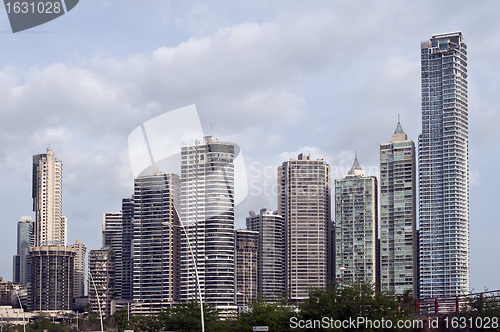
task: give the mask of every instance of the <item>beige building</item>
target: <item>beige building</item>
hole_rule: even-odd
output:
[[[81,239],[75,239],[73,243],[70,247],[76,249],[75,263],[74,270],[75,275],[74,278],[74,297],[76,298],[85,296],[85,268],[86,254],[87,248],[85,244],[83,244]]]
[[[330,237],[328,235],[329,224],[331,220],[330,195],[330,166],[322,159],[312,160],[310,156],[300,154],[297,158],[283,163],[278,169],[278,215],[284,216],[285,260],[285,289],[291,300],[300,300],[308,298],[308,292],[310,287],[325,288],[329,279],[328,270]]]
[[[104,248],[102,249],[94,249],[89,251],[89,261],[88,294],[89,304],[91,305],[94,312],[98,312],[101,308],[103,316],[109,317],[115,312],[112,312],[112,301],[114,300],[115,286],[115,259],[114,252],[109,248]]]
[[[53,152],[48,148],[46,154],[40,154],[33,156],[33,186],[32,190],[33,204],[33,209],[35,213],[35,246],[52,245],[66,245],[66,221],[62,214],[62,162],[57,160]]]
[[[259,232],[241,229],[235,231],[235,248],[236,246],[235,257],[236,283],[236,305],[245,305],[257,297],[258,283],[258,254]]]

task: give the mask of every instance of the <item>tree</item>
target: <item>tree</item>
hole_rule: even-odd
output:
[[[188,302],[182,303],[166,311],[162,311],[159,315],[159,319],[164,330],[170,331],[187,332],[199,332],[201,329],[201,316],[199,303],[194,300]],[[219,318],[219,314],[214,305],[208,304],[204,304],[204,317],[205,329],[206,331],[215,332],[219,331],[224,332],[228,331],[227,326],[230,324],[226,321],[221,321]]]
[[[374,290],[374,286],[368,283],[350,284],[344,284],[334,283],[326,289],[310,289],[309,298],[300,304],[298,317],[293,321],[298,322],[299,320],[303,323],[297,326],[304,331],[318,331],[318,324],[322,330],[349,331],[355,330],[372,331],[406,331],[406,329],[397,329],[397,320],[411,319],[414,312],[410,305],[399,301],[394,297]],[[351,328],[355,325],[350,322],[356,320],[356,326],[361,329]],[[341,326],[338,324],[348,320],[349,324],[345,323]]]
[[[238,319],[234,324],[232,331],[242,332],[251,331],[253,326],[268,326],[270,331],[293,331],[290,327],[290,318],[294,315],[295,311],[294,309],[287,300],[283,298],[273,303],[268,302],[260,297],[250,304],[248,312],[241,313]]]

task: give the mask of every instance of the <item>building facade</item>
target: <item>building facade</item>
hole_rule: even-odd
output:
[[[76,254],[76,249],[54,245],[52,246],[46,246],[29,248],[28,251],[32,269],[30,289],[30,300],[31,310],[71,310],[73,301],[74,281],[74,262]]]
[[[115,259],[113,250],[110,248],[104,248],[100,249],[94,249],[89,252],[89,260],[88,295],[88,302],[92,307],[93,311],[98,313],[101,309],[103,316],[110,317],[115,313],[112,310],[112,302],[115,298]]]
[[[206,136],[203,143],[196,141],[194,145],[182,145],[181,150],[181,220],[186,232],[182,233],[181,266],[181,300],[186,301],[199,298],[198,293],[195,268],[197,268],[202,296],[205,302],[212,303],[218,306],[227,306],[234,305],[235,278],[234,261],[235,246],[234,239],[234,160],[238,152],[237,147],[231,143],[221,142],[211,136]],[[195,261],[191,252],[189,244],[194,253]]]
[[[302,300],[308,298],[309,287],[325,288],[329,279],[328,272],[329,252],[328,247],[330,243],[328,233],[329,225],[331,221],[330,194],[331,183],[330,176],[330,166],[322,159],[312,160],[310,156],[300,154],[297,159],[292,159],[283,163],[278,169],[278,214],[284,216],[285,270],[285,290],[291,300]]]
[[[412,140],[408,139],[402,128],[401,124],[398,122],[395,132],[391,136],[390,143],[380,144],[380,260],[381,288],[393,294],[402,294],[408,290],[412,291],[413,296],[418,298],[418,269],[417,260],[418,252],[416,226],[416,167],[415,146]]]
[[[102,248],[110,248],[113,250],[115,259],[115,295],[117,299],[122,299],[121,289],[122,291],[122,252],[123,248],[122,233],[122,212],[103,212],[102,227]]]
[[[268,300],[275,299],[285,291],[284,282],[284,221],[282,216],[276,211],[272,211],[264,207],[257,216],[254,212],[250,212],[250,216],[246,218],[246,226],[248,230],[258,232],[257,278],[257,291],[259,295]]]
[[[431,40],[421,42],[422,123],[422,132],[419,137],[419,216],[420,238],[420,294],[421,298],[455,296],[469,293],[469,221],[468,112],[467,89],[467,49],[461,32],[432,35]]]
[[[14,256],[13,263],[13,283],[21,283],[25,285],[29,282],[30,274],[31,276],[28,255],[28,248],[33,247],[34,245],[34,224],[30,216],[23,217],[18,221],[17,234],[17,255]]]
[[[75,249],[76,253],[74,263],[74,290],[73,294],[75,298],[80,298],[85,296],[85,275],[86,257],[87,247],[83,243],[81,239],[75,239],[73,243],[70,247]]]
[[[344,179],[335,179],[335,243],[336,247],[335,274],[337,280],[343,282],[367,282],[378,286],[377,269],[378,253],[377,249],[378,231],[377,188],[377,180],[375,176],[365,176],[356,157],[353,166]]]
[[[179,189],[179,177],[174,174],[166,174],[158,171],[151,175],[137,177],[134,182],[134,204],[133,263],[133,305],[132,312],[139,314],[154,314],[171,305],[179,299],[179,240],[180,232],[177,213],[173,205],[178,201]]]
[[[57,160],[53,152],[48,148],[46,154],[40,154],[33,156],[33,186],[32,190],[33,206],[33,210],[35,213],[35,227],[34,238],[35,246],[54,245],[60,245],[65,246],[66,232],[66,222],[63,218],[62,211],[62,162]]]
[[[118,290],[122,300],[132,300],[132,294],[133,269],[132,260],[132,244],[134,228],[133,218],[134,210],[134,202],[133,198],[124,198],[122,201],[122,246],[121,253],[122,251],[121,264],[121,290]]]
[[[236,251],[235,255],[236,285],[236,291],[235,296],[237,305],[245,305],[249,303],[254,299],[257,298],[258,274],[258,251],[259,233],[255,231],[245,230],[235,230],[235,241]]]

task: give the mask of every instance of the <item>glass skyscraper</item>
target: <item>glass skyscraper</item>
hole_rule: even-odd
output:
[[[356,157],[352,168],[344,178],[335,180],[335,223],[336,228],[335,235],[336,266],[335,271],[336,280],[344,282],[361,282],[365,281],[374,284],[378,287],[378,266],[377,262],[378,252],[377,248],[378,230],[377,191],[377,180],[375,176],[365,176]]]
[[[419,177],[420,271],[420,294],[421,298],[452,296],[469,293],[469,229],[468,150],[467,60],[467,49],[461,32],[448,33],[433,35],[430,41],[421,42],[422,118],[422,132],[419,138]]]
[[[414,297],[418,297],[418,270],[417,265],[418,257],[416,225],[416,175],[415,146],[413,141],[408,139],[402,128],[401,124],[398,122],[395,132],[391,136],[390,143],[384,143],[380,145],[380,226],[381,231],[380,240],[380,260],[381,288],[395,294],[402,294],[409,289]]]

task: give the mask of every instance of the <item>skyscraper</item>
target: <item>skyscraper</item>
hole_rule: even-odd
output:
[[[30,292],[31,302],[31,310],[71,310],[73,301],[74,269],[74,261],[77,249],[53,245],[51,246],[34,247],[28,249],[32,272],[31,277]]]
[[[395,132],[391,136],[390,143],[380,144],[380,222],[381,226],[380,245],[381,288],[395,294],[402,294],[407,290],[411,290],[414,297],[418,297],[418,276],[417,259],[418,253],[416,227],[416,177],[415,146],[412,140],[409,140],[403,130],[399,120]]]
[[[468,130],[467,72],[467,48],[463,41],[463,34],[459,32],[433,35],[430,41],[421,42],[422,118],[422,132],[419,137],[419,215],[420,237],[420,296],[424,298],[437,296],[444,297],[469,293],[469,243]]]
[[[121,273],[121,289],[119,293],[124,300],[132,300],[132,282],[133,278],[132,269],[132,251],[133,231],[134,227],[133,222],[134,206],[134,202],[133,198],[124,198],[122,201],[122,238],[121,236],[122,244]]]
[[[250,216],[246,218],[246,225],[248,230],[254,231],[258,231],[258,253],[257,262],[258,266],[257,285],[257,290],[258,294],[266,299],[271,300],[275,298],[284,292],[284,223],[283,218],[277,211],[273,212],[269,209],[263,208],[258,215],[251,211]]]
[[[322,159],[312,160],[310,156],[300,154],[297,159],[292,159],[283,163],[278,169],[278,214],[284,216],[285,262],[285,289],[291,300],[301,300],[309,297],[309,287],[323,288],[327,286],[327,282],[330,278],[327,274],[329,269],[328,264],[331,260],[327,256],[329,252],[330,238],[328,231],[331,220],[330,199],[330,166]]]
[[[351,282],[368,282],[378,286],[377,268],[378,254],[377,248],[378,230],[377,189],[377,180],[375,176],[365,176],[356,157],[352,167],[345,178],[335,180],[335,223],[336,267],[335,272],[337,280]]]
[[[83,243],[81,239],[75,239],[73,243],[70,247],[76,249],[76,253],[74,261],[74,289],[73,296],[76,298],[85,297],[85,267],[87,247]]]
[[[115,275],[115,293],[116,299],[121,299],[122,281],[122,244],[122,212],[103,212],[102,229],[102,248],[109,248],[113,250],[115,262],[115,267],[114,271]]]
[[[178,216],[174,206],[178,198],[179,179],[176,174],[166,174],[155,170],[154,175],[141,176],[135,179],[134,183],[133,252],[133,313],[155,314],[177,301],[179,297],[178,275],[179,271],[179,262],[178,258],[179,240]]]
[[[29,282],[30,274],[28,254],[27,249],[34,246],[34,233],[33,222],[30,216],[21,218],[18,223],[17,234],[17,255],[14,256],[14,261],[13,282],[17,283],[21,283],[25,285]]]
[[[40,154],[33,156],[33,186],[32,190],[33,206],[33,210],[35,213],[35,246],[50,245],[66,245],[65,240],[66,225],[62,215],[62,162],[55,159],[54,153],[47,148],[46,154]]]
[[[92,307],[93,311],[98,312],[101,308],[103,315],[109,317],[113,315],[111,302],[115,299],[115,259],[113,250],[108,247],[100,249],[94,249],[89,252],[89,268],[88,287],[89,303]]]
[[[255,231],[245,230],[240,229],[235,231],[236,255],[235,259],[236,291],[236,304],[241,305],[245,305],[257,297],[258,282],[257,275],[258,267],[257,269],[258,246],[259,233]]]
[[[181,150],[181,218],[187,234],[182,233],[181,266],[181,300],[185,301],[198,298],[198,294],[195,270],[195,263],[198,269],[202,297],[206,302],[213,303],[219,306],[233,305],[235,284],[234,257],[235,248],[234,237],[234,159],[238,153],[237,148],[234,144],[220,141],[211,136],[206,136],[203,143],[196,141],[194,145],[182,145]],[[188,238],[196,257],[195,262],[187,244]]]

